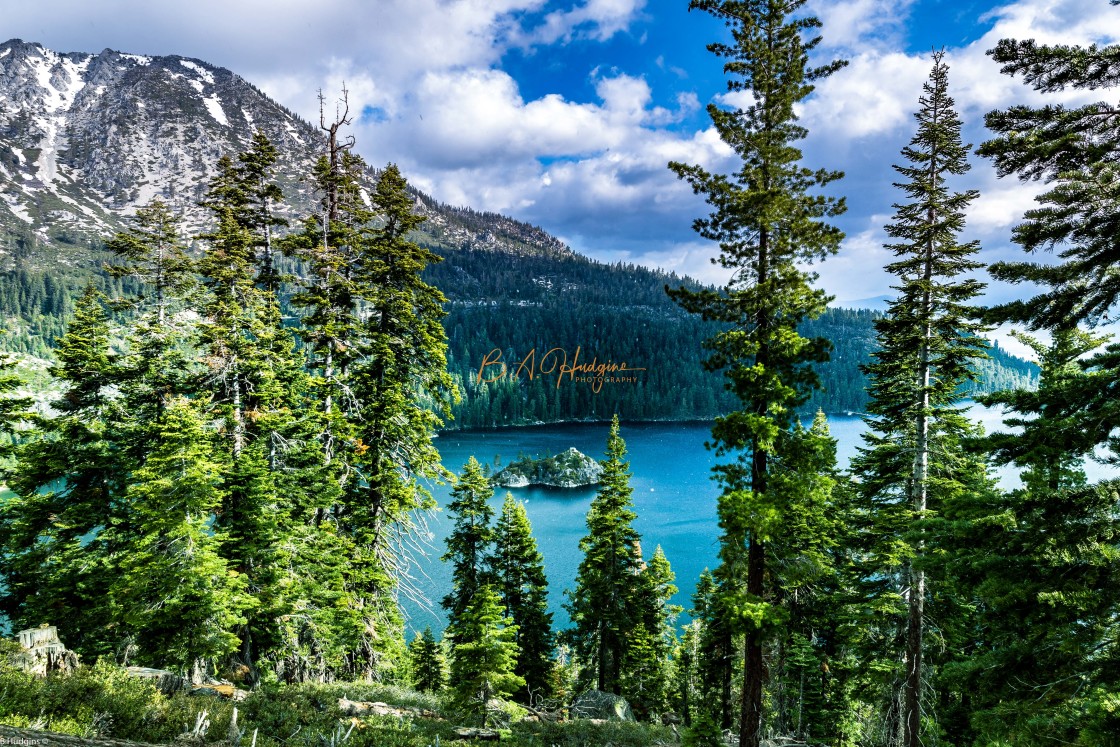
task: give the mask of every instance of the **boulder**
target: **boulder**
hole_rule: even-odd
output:
[[[571,717],[575,718],[608,721],[635,721],[632,710],[628,702],[620,696],[597,690],[589,690],[578,696],[571,705],[569,710]]]

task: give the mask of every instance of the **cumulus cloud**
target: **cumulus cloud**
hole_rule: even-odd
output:
[[[6,2],[4,24],[10,35],[41,42],[60,51],[96,51],[104,47],[149,54],[179,53],[232,68],[290,108],[317,121],[319,89],[331,99],[346,83],[361,151],[371,163],[397,162],[416,185],[443,201],[507,213],[542,226],[597,257],[655,264],[718,281],[708,260],[715,248],[697,240],[688,227],[706,205],[665,167],[675,159],[724,172],[736,167],[730,151],[696,112],[708,98],[728,107],[750,103],[740,95],[695,90],[688,70],[674,68],[659,85],[681,85],[680,94],[655,89],[636,67],[590,71],[585,83],[560,91],[528,93],[506,67],[507,57],[576,41],[587,47],[637,31],[655,15],[661,24],[671,11],[645,0],[429,0],[250,0],[241,3],[207,0],[172,5],[131,0],[55,0],[47,14],[41,4]],[[823,82],[798,112],[811,134],[805,146],[808,165],[845,169],[849,175],[836,189],[849,195],[850,213],[841,222],[850,235],[842,255],[821,266],[822,283],[843,300],[884,294],[890,279],[871,270],[884,264],[881,227],[897,196],[890,167],[913,130],[912,117],[930,65],[928,55],[906,52],[903,33],[915,0],[813,0],[809,8],[823,20],[821,58],[848,56],[851,65]],[[972,43],[948,49],[952,90],[970,142],[985,140],[981,116],[992,109],[1042,98],[1004,74],[983,52],[1005,36],[1064,43],[1110,43],[1120,39],[1120,13],[1101,0],[1010,0],[989,13],[990,31]],[[1037,188],[995,178],[989,166],[980,161],[963,187],[979,186],[984,194],[970,210],[968,231],[984,240],[987,252],[1013,252],[1007,237]],[[1103,97],[1099,91],[1068,94],[1072,103]],[[663,57],[646,70],[668,71]]]

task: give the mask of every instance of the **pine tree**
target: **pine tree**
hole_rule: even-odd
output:
[[[452,492],[452,499],[447,508],[449,515],[454,517],[454,526],[445,540],[448,549],[441,559],[452,564],[452,591],[442,600],[442,604],[449,614],[448,638],[453,642],[457,641],[459,625],[471,601],[481,586],[492,583],[489,568],[491,557],[491,548],[494,538],[494,529],[491,525],[494,513],[489,501],[494,491],[476,459],[472,455],[464,467]]]
[[[643,566],[638,582],[635,602],[640,621],[628,643],[621,686],[622,693],[636,710],[646,715],[663,712],[667,706],[669,694],[672,652],[676,645],[676,618],[682,608],[671,603],[671,598],[678,592],[674,583],[675,575],[660,545],[658,544],[650,561]]]
[[[438,693],[444,688],[446,680],[443,658],[439,643],[435,639],[429,625],[421,634],[416,634],[410,646],[410,654],[412,669],[412,681],[414,688],[422,692]]]
[[[111,578],[104,565],[121,550],[116,532],[106,531],[129,521],[122,496],[130,465],[116,439],[122,414],[108,393],[118,379],[117,362],[109,347],[109,324],[102,294],[89,287],[76,304],[76,308],[56,353],[59,362],[49,370],[65,387],[60,398],[51,403],[55,414],[30,418],[35,428],[17,452],[18,462],[7,482],[14,495],[0,505],[0,571],[5,581],[0,606],[16,627],[34,627],[44,622],[67,621],[68,644],[86,657],[112,653],[116,641],[108,593]]]
[[[190,404],[180,398],[170,403],[163,417],[153,425],[149,437],[155,445],[143,464],[131,474],[124,498],[130,510],[129,533],[134,537],[121,557],[113,559],[114,580],[110,594],[138,651],[138,659],[151,666],[176,665],[185,673],[201,660],[213,663],[237,649],[239,641],[232,631],[245,622],[241,615],[252,604],[245,591],[245,578],[231,569],[219,553],[226,536],[211,529],[210,522],[221,505],[221,468],[212,451],[212,436],[204,432],[201,417]],[[197,668],[206,671],[212,667],[205,665]]]
[[[886,578],[901,570],[897,592],[905,598],[906,653],[901,714],[902,745],[916,747],[922,742],[922,702],[927,588],[925,523],[931,511],[977,487],[968,483],[984,476],[984,467],[964,452],[962,442],[973,430],[957,405],[961,385],[974,376],[969,366],[983,355],[982,327],[969,320],[968,303],[984,286],[966,274],[983,266],[972,258],[979,250],[978,242],[960,243],[957,237],[964,227],[965,209],[977,196],[976,191],[951,192],[947,179],[968,172],[967,148],[960,140],[960,124],[948,92],[948,68],[941,53],[935,53],[933,68],[920,100],[917,132],[902,154],[910,164],[894,167],[906,181],[895,184],[912,201],[896,205],[895,221],[886,227],[888,235],[900,242],[888,246],[899,259],[886,268],[900,279],[900,296],[891,302],[887,317],[876,321],[881,347],[866,370],[871,377],[867,445],[853,466],[866,499],[876,506],[876,532],[882,539],[879,578]]]
[[[496,589],[517,631],[518,654],[514,672],[525,680],[525,685],[519,696],[532,703],[551,696],[554,637],[552,631],[552,613],[547,611],[547,584],[543,558],[538,549],[524,505],[507,492],[494,531],[494,548],[491,560],[491,575]]]
[[[498,594],[491,585],[483,585],[469,602],[460,621],[459,632],[452,650],[451,678],[455,699],[459,706],[485,723],[487,716],[487,702],[494,697],[510,696],[525,684],[522,678],[513,673],[517,652],[515,640],[516,630],[509,618],[504,616]]]
[[[375,678],[391,664],[390,648],[403,643],[403,623],[396,599],[398,584],[405,582],[404,556],[398,549],[413,529],[413,512],[433,507],[435,503],[421,481],[447,476],[431,438],[458,394],[446,369],[446,338],[442,325],[444,295],[420,277],[426,267],[440,258],[412,241],[410,236],[424,220],[413,212],[413,200],[398,169],[391,164],[383,170],[369,199],[381,224],[363,226],[355,280],[364,315],[357,340],[362,358],[353,364],[349,389],[354,398],[350,433],[353,471],[336,512],[341,529],[352,544],[350,590],[355,606],[363,612],[365,632],[353,656],[353,673]]]
[[[1120,127],[1108,103],[1098,102],[1076,107],[1054,104],[1035,107],[1020,105],[987,114],[985,124],[997,136],[981,145],[977,152],[992,159],[1001,178],[1016,173],[1022,181],[1042,180],[1053,188],[1036,198],[1041,206],[1025,212],[1024,221],[1013,229],[1013,239],[1029,254],[1055,249],[1062,262],[999,262],[988,268],[994,278],[1013,283],[1031,282],[1046,289],[1036,296],[1003,304],[992,310],[992,320],[1025,322],[1033,329],[1069,328],[1083,322],[1091,324],[1108,319],[1120,293],[1120,281],[1112,270],[1119,259],[1114,239],[1120,214],[1116,209],[1120,196],[1114,165],[1120,141]],[[1001,65],[1003,74],[1023,76],[1024,82],[1043,94],[1072,89],[1114,88],[1120,80],[1118,47],[1041,46],[1034,40],[1002,39],[988,54]]]
[[[639,535],[632,525],[636,515],[632,508],[629,463],[625,461],[626,451],[616,414],[612,421],[607,441],[607,459],[602,462],[603,470],[600,486],[587,514],[588,534],[579,542],[583,556],[577,572],[575,591],[570,592],[566,605],[574,625],[568,634],[585,669],[584,679],[593,679],[598,690],[620,694],[628,636],[640,623],[641,612],[636,602],[639,577],[643,569]]]
[[[1025,334],[1016,335],[1034,350],[1042,367],[1038,389],[1000,392],[984,399],[985,404],[1002,404],[1010,413],[1003,423],[1018,432],[997,432],[980,439],[977,445],[995,464],[1019,467],[1023,487],[953,504],[946,515],[956,539],[943,557],[958,594],[978,611],[969,633],[971,644],[948,669],[948,679],[966,694],[969,719],[965,739],[978,740],[1014,733],[1020,745],[1058,739],[1079,744],[1102,743],[1100,735],[1115,733],[1120,722],[1106,703],[1117,686],[1114,674],[1120,655],[1114,642],[1120,598],[1116,593],[1119,526],[1116,511],[1116,481],[1088,486],[1082,462],[1096,445],[1096,434],[1081,427],[1086,392],[1100,390],[1106,373],[1094,368],[1088,354],[1108,338],[1069,328],[1055,332],[1049,346]]]
[[[821,24],[813,17],[793,18],[804,2],[693,0],[688,7],[705,11],[728,25],[733,42],[709,44],[709,50],[725,60],[729,91],[753,94],[749,106],[727,110],[711,104],[707,110],[719,135],[742,159],[742,167],[732,175],[713,174],[699,166],[673,163],[669,166],[712,206],[712,214],[693,223],[700,236],[721,243],[720,265],[735,271],[727,286],[717,290],[678,289],[669,292],[686,310],[727,326],[704,343],[712,353],[705,365],[711,370],[724,370],[728,388],[741,403],[740,409],[717,420],[712,437],[718,455],[734,459],[715,468],[723,489],[719,507],[721,529],[717,613],[731,631],[744,634],[744,682],[740,703],[740,744],[757,747],[761,737],[764,680],[763,643],[781,627],[782,613],[773,605],[782,581],[767,559],[767,544],[779,535],[783,523],[804,490],[797,475],[783,472],[784,457],[800,448],[798,441],[805,433],[793,431],[795,408],[804,403],[817,382],[810,364],[826,361],[828,346],[823,339],[807,339],[798,334],[800,324],[823,313],[828,298],[809,284],[814,278],[801,268],[836,251],[843,234],[826,220],[844,211],[843,201],[809,193],[840,178],[840,173],[804,168],[797,144],[808,133],[796,123],[795,106],[813,91],[813,83],[840,68],[840,62],[812,68],[807,60],[820,38],[804,38]]]
[[[149,204],[138,209],[129,230],[118,233],[106,243],[106,248],[113,252],[122,264],[108,264],[106,269],[113,277],[134,277],[155,293],[151,303],[155,310],[156,322],[161,325],[166,323],[169,305],[193,283],[193,265],[180,236],[179,220],[165,203],[154,198]],[[136,300],[142,303],[148,299],[141,297]]]
[[[33,402],[32,397],[16,395],[16,391],[24,383],[17,370],[20,361],[15,355],[3,354],[0,358],[0,437],[14,440],[21,423],[27,422]],[[12,455],[14,447],[6,443],[0,446],[0,457]]]

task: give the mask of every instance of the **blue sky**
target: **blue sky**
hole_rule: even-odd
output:
[[[690,223],[705,207],[665,166],[670,159],[693,162],[721,171],[736,165],[710,128],[704,106],[727,100],[719,61],[703,48],[722,34],[722,25],[679,0],[196,0],[190,4],[126,0],[49,0],[37,3],[0,0],[0,36],[39,42],[58,51],[98,51],[107,47],[141,54],[181,54],[230,68],[309,119],[317,117],[316,91],[336,92],[345,81],[358,117],[354,127],[359,151],[372,163],[397,162],[411,182],[445,202],[501,212],[544,227],[583,253],[608,261],[638,262],[718,281],[721,272],[709,262],[716,249],[691,233]],[[804,144],[807,165],[843,170],[848,175],[835,189],[848,197],[849,211],[839,222],[848,235],[841,254],[820,266],[821,282],[842,304],[855,304],[890,293],[882,231],[897,197],[891,165],[912,133],[912,115],[935,47],[947,49],[951,84],[969,143],[984,141],[984,112],[1041,98],[1002,74],[983,52],[1004,36],[1070,43],[1120,41],[1120,9],[1101,0],[812,0],[806,7],[823,21],[821,56],[850,59],[849,67],[822,83],[800,111],[811,137]],[[970,213],[966,238],[981,239],[987,261],[1018,256],[1008,236],[1039,186],[997,179],[989,164],[974,158],[975,168],[958,186],[983,192]],[[995,301],[1024,291],[992,285],[988,296]],[[1108,91],[1064,96],[1069,102],[1108,98]]]

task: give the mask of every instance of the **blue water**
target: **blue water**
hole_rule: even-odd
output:
[[[717,564],[717,487],[710,477],[716,457],[703,446],[710,435],[710,423],[623,423],[621,434],[627,445],[637,529],[642,535],[643,553],[647,559],[660,544],[676,574],[679,592],[673,602],[688,610],[700,572]],[[567,628],[570,619],[563,607],[565,589],[572,589],[580,558],[577,542],[586,534],[585,516],[596,489],[515,488],[508,491],[524,502],[544,561],[549,584],[549,602],[556,630]],[[444,434],[435,441],[446,467],[458,473],[471,455],[484,464],[505,464],[521,455],[547,457],[572,447],[601,460],[604,456],[608,428],[606,424],[572,424]],[[415,554],[414,578],[418,591],[429,600],[427,605],[403,599],[410,629],[442,630],[446,622],[439,602],[450,589],[450,568],[438,559],[445,549],[443,540],[451,525],[442,509],[427,521],[431,533],[427,555]],[[860,437],[867,427],[859,416],[829,416],[830,432],[837,441],[839,466],[845,469],[862,441]],[[974,405],[970,413],[988,432],[999,427],[1002,413]],[[1091,462],[1085,469],[1092,481],[1115,476],[1116,471]],[[1020,484],[1013,469],[1005,469],[995,474],[1006,489]],[[431,488],[441,508],[449,502],[450,488],[445,485]],[[496,512],[507,490],[498,488],[493,501]]]
[[[623,425],[621,434],[627,445],[637,529],[642,536],[643,554],[648,558],[660,544],[677,576],[679,592],[674,601],[687,609],[701,571],[716,566],[718,528],[716,518],[718,488],[710,478],[716,459],[703,445],[710,434],[710,423],[644,423]],[[508,491],[524,503],[543,557],[549,582],[549,602],[557,630],[568,626],[568,615],[563,608],[564,590],[573,588],[580,557],[578,542],[586,534],[585,517],[596,488],[572,489],[515,488]],[[604,458],[608,426],[604,424],[573,424],[444,434],[435,441],[446,467],[458,473],[471,455],[484,464],[507,463],[521,455],[550,456],[572,447],[599,459]],[[416,554],[414,575],[419,592],[430,601],[426,607],[411,600],[403,600],[412,630],[431,625],[437,631],[446,624],[439,602],[450,588],[450,569],[437,558],[445,551],[443,540],[451,526],[447,515],[441,510],[428,519],[431,546],[426,557]],[[864,426],[858,417],[836,417],[829,420],[832,433],[837,439],[842,465],[852,456]],[[445,485],[431,488],[442,509],[450,501],[450,488]],[[497,511],[507,489],[498,489],[492,503]]]

